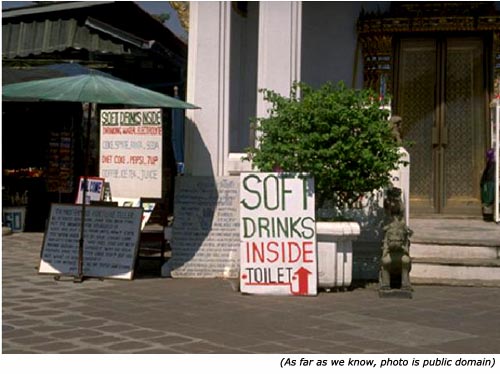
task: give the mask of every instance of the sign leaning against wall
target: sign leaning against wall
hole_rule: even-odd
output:
[[[109,182],[114,197],[141,198],[139,197],[162,198],[162,109],[115,109],[113,110],[101,110],[100,117],[101,138],[100,145],[100,176]]]
[[[294,173],[242,173],[240,179],[240,290],[244,293],[287,295],[317,295],[317,266],[314,195],[314,183],[311,177]]]

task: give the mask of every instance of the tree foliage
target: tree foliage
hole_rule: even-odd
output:
[[[256,123],[258,146],[248,150],[248,157],[260,171],[271,171],[306,172],[314,177],[317,201],[334,200],[338,206],[351,205],[363,194],[388,185],[390,171],[396,168],[399,160],[398,144],[393,136],[392,128],[388,119],[389,112],[380,108],[381,103],[373,91],[366,89],[360,90],[348,89],[342,81],[336,85],[328,83],[316,90],[304,83],[294,83],[291,89],[290,97],[285,97],[271,90],[263,89],[264,98],[270,105],[267,118],[257,118]]]

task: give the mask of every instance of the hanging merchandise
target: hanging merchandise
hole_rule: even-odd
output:
[[[71,193],[74,187],[73,182],[74,177],[73,172],[74,153],[73,128],[72,126],[65,130],[59,131],[53,131],[50,133],[47,175],[47,190],[50,192],[67,193]]]

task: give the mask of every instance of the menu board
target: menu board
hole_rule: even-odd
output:
[[[143,197],[162,198],[162,145],[163,133],[161,109],[114,109],[112,110],[102,110],[100,117],[100,176],[111,184],[114,197],[122,197],[139,198]]]
[[[176,191],[174,205],[174,221],[172,231],[172,256],[167,265],[173,277],[213,278],[217,277],[234,278],[238,276],[239,258],[239,177],[197,177],[183,176],[176,179]]]
[[[92,277],[127,279],[132,279],[139,243],[142,214],[142,208],[133,208],[98,206],[85,206],[83,260],[83,276]],[[82,205],[52,204],[48,225],[44,238],[39,272],[46,274],[78,275],[78,257],[82,215]]]

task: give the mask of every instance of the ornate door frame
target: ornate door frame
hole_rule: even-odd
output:
[[[429,3],[419,2],[415,3],[393,2],[389,11],[385,13],[367,13],[362,10],[357,23],[358,41],[361,47],[364,65],[363,70],[363,76],[364,86],[372,88],[382,95],[393,93],[394,71],[394,42],[397,37],[403,34],[417,34],[443,32],[449,33],[464,32],[472,34],[491,34],[491,63],[492,69],[490,73],[491,93],[496,97],[500,97],[500,14],[495,10],[493,2],[437,2]]]
[[[421,3],[411,3],[393,2],[390,11],[383,14],[377,13],[361,13],[358,22],[358,40],[362,50],[364,66],[363,74],[365,87],[369,87],[377,91],[381,97],[389,95],[398,101],[397,95],[398,59],[398,52],[399,40],[410,37],[427,37],[431,35],[463,35],[482,39],[485,49],[488,53],[483,57],[487,59],[484,70],[487,91],[484,99],[487,104],[493,97],[500,97],[500,15],[495,11],[493,3],[480,2],[474,3]],[[436,212],[445,213],[439,207]]]

